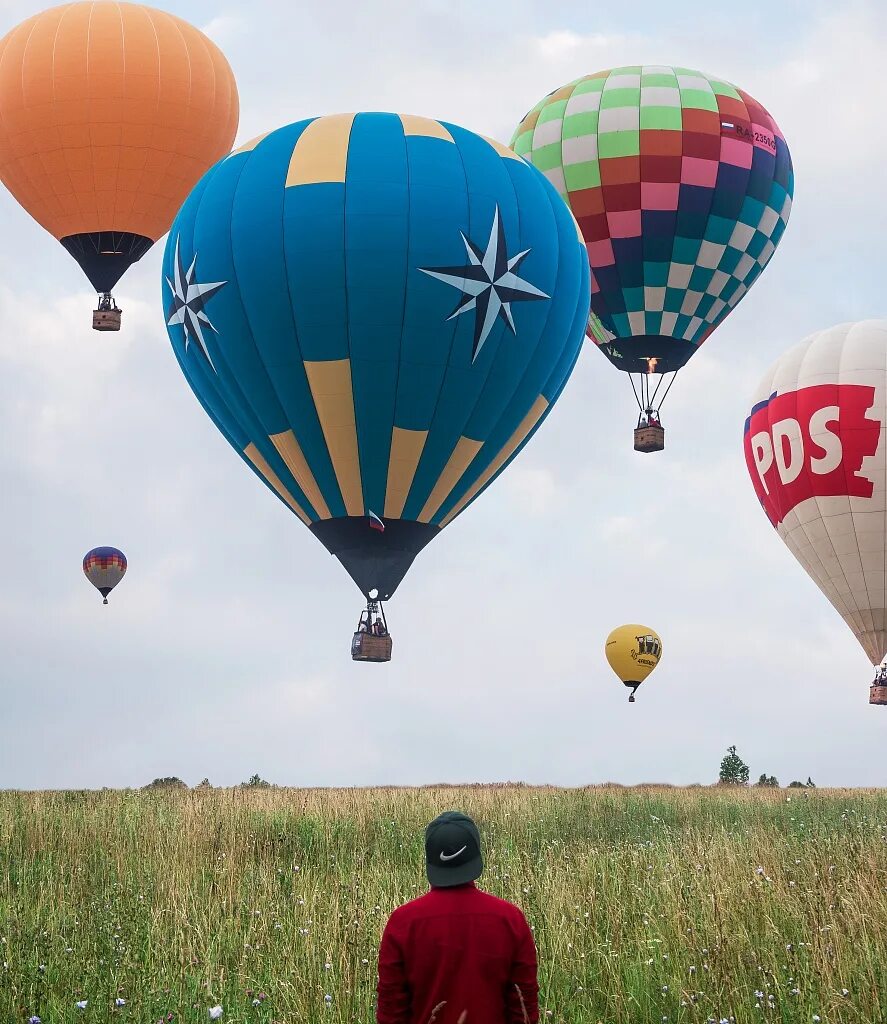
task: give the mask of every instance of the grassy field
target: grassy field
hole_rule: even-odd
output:
[[[535,931],[540,959],[542,1019],[563,1024],[631,1022],[885,1022],[887,1013],[887,791],[670,789],[469,787],[464,789],[380,790],[216,790],[175,793],[118,792],[0,793],[0,1022],[93,1022],[208,1022],[210,1006],[223,1006],[222,1024],[344,1024],[374,1022],[375,959],[382,927],[391,908],[423,891],[422,828],[439,811],[458,807],[475,817],[482,828],[487,864],[482,886],[521,905]]]

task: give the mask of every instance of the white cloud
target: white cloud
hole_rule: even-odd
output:
[[[881,171],[887,141],[879,129],[880,61],[887,30],[879,4],[857,5],[837,13],[799,10],[777,46],[738,46],[711,9],[689,26],[618,9],[608,12],[609,34],[587,33],[587,15],[516,0],[510,6],[392,0],[381,28],[377,7],[336,0],[299,10],[266,0],[255,7],[232,3],[204,27],[223,44],[240,79],[243,139],[300,117],[341,109],[407,109],[446,118],[506,140],[525,111],[550,90],[594,69],[644,61],[703,66],[741,84],[773,111],[795,155],[799,197],[784,241],[762,279],[678,379],[664,409],[667,451],[651,457],[631,451],[636,410],[627,381],[589,347],[551,418],[501,480],[422,553],[388,609],[396,646],[389,667],[352,665],[347,652],[361,601],[341,567],[239,461],[195,402],[170,352],[158,299],[161,243],[127,274],[117,292],[125,311],[123,333],[103,336],[89,330],[91,298],[67,255],[4,195],[0,200],[2,290],[0,294],[0,522],[6,542],[0,588],[3,712],[0,721],[0,786],[140,784],[159,774],[237,783],[257,771],[276,782],[352,783],[521,778],[539,781],[709,781],[728,743],[737,742],[753,769],[838,783],[883,783],[881,719],[866,706],[868,665],[856,642],[778,540],[759,508],[742,462],[741,433],[749,394],[772,359],[811,330],[882,307]],[[664,661],[631,710],[601,653],[608,630],[622,621],[648,622],[664,636]],[[107,541],[127,550],[131,571],[104,609],[79,569],[83,551]],[[84,749],[80,735],[117,736]],[[47,753],[32,757],[35,735]]]

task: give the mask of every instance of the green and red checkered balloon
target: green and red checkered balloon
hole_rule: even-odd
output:
[[[592,273],[592,310],[588,333],[616,367],[627,372],[666,372],[679,369],[748,291],[773,254],[785,228],[791,207],[793,172],[788,147],[774,120],[757,101],[728,82],[683,67],[633,66],[604,71],[579,79],[548,95],[525,116],[512,139],[512,147],[547,176],[569,204],[584,234]]]

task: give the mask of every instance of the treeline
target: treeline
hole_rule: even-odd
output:
[[[750,771],[749,767],[737,753],[737,749],[735,745],[728,747],[728,752],[721,762],[718,785],[745,786],[749,785]],[[778,788],[780,784],[775,776],[762,773],[754,785],[760,787],[767,787]],[[796,780],[789,783],[787,788],[817,788],[809,775],[806,783]]]

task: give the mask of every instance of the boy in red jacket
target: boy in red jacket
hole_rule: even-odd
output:
[[[483,871],[479,832],[471,818],[457,812],[445,812],[428,825],[425,835],[426,870],[431,887],[430,892],[394,910],[383,933],[379,957],[377,1024],[504,1024],[537,1024],[539,1018],[536,950],[532,933],[519,907],[479,890],[474,883]]]

